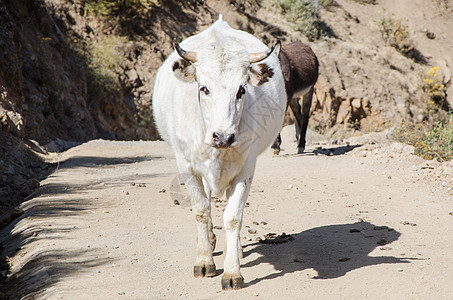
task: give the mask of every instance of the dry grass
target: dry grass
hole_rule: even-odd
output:
[[[386,44],[395,48],[399,52],[406,57],[412,59],[418,63],[426,64],[426,59],[415,47],[413,42],[410,38],[409,34],[409,30],[405,20],[399,19],[398,20],[393,18],[393,15],[386,15],[378,21],[376,21],[383,39]]]
[[[425,159],[436,159],[439,161],[453,160],[453,114],[451,111],[447,123],[437,122],[432,124],[428,123],[415,124],[411,122],[402,122],[399,128],[396,129],[393,134],[393,138],[401,142],[411,145],[415,147],[415,153],[419,156]]]
[[[320,7],[327,9],[337,4],[334,0],[314,0],[310,1],[300,0],[263,0],[262,5],[269,7],[277,7],[281,13],[292,26],[295,30],[300,32],[306,36],[311,41],[325,37],[327,34],[325,30],[325,25],[320,18]]]

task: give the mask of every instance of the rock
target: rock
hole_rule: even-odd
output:
[[[413,146],[401,143],[397,143],[395,142],[390,145],[391,150],[392,150],[398,153],[407,154],[413,154],[415,150],[415,149]]]
[[[340,257],[339,262],[345,262],[350,260],[350,258],[348,257],[343,257],[345,258],[341,258]]]
[[[264,240],[260,238],[258,238],[259,243],[266,244],[278,244],[285,243],[289,241],[293,241],[294,239],[294,237],[290,235],[285,235],[287,234],[283,233],[280,235],[278,235],[274,233],[269,233],[264,236],[265,238]]]

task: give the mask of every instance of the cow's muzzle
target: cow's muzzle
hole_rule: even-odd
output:
[[[226,135],[216,132],[214,132],[212,138],[213,146],[216,148],[222,148],[220,149],[230,148],[234,146],[237,142],[236,141],[235,134],[224,134]]]

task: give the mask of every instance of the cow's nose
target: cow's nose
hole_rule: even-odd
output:
[[[214,132],[213,135],[213,142],[215,147],[220,148],[227,148],[231,146],[235,141],[235,136],[234,134],[230,134],[224,135],[217,132]]]

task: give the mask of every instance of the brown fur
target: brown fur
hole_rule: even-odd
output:
[[[273,69],[268,66],[267,64],[263,63],[257,65],[250,68],[250,72],[255,76],[258,81],[257,84],[258,86],[263,84],[269,81],[270,80],[268,79],[273,77],[274,73]]]
[[[312,86],[317,82],[319,63],[315,54],[309,46],[299,41],[282,45],[282,48],[279,55],[282,70],[285,81],[285,86],[288,96],[288,100],[295,93],[308,87]]]
[[[293,111],[296,120],[296,137],[298,141],[298,153],[302,153],[305,148],[305,138],[308,125],[309,115],[312,101],[313,87],[317,80],[318,76],[319,63],[315,54],[309,46],[301,42],[297,41],[283,45],[279,54],[279,58],[285,83],[287,95],[287,104]],[[280,134],[272,146],[274,153],[278,154],[280,150],[281,139]],[[302,108],[297,98],[294,97],[295,94],[307,89],[307,93],[303,95]]]
[[[174,72],[176,77],[180,78],[181,80],[188,81],[192,80],[195,74],[195,69],[190,62],[184,59],[178,59],[173,63],[172,68],[173,72]]]

